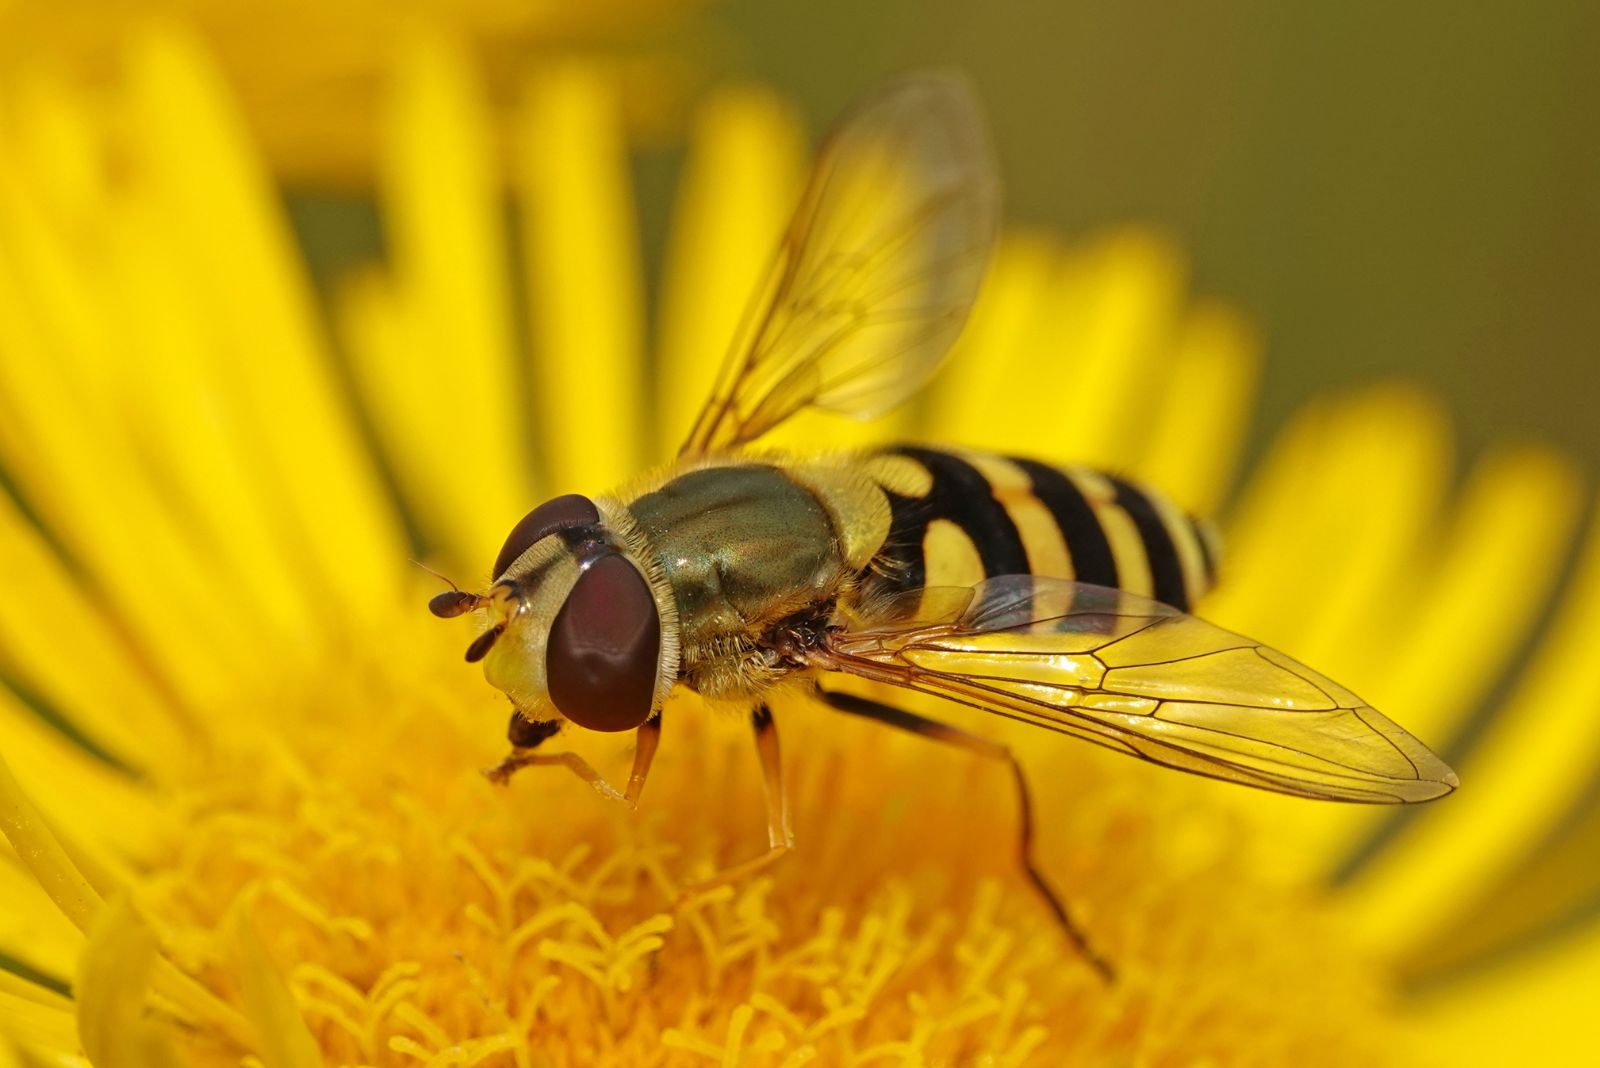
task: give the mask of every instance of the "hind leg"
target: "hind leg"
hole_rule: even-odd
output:
[[[1002,761],[1010,768],[1019,802],[1020,814],[1018,852],[1023,871],[1066,935],[1093,969],[1109,983],[1115,978],[1112,966],[1095,948],[1065,902],[1044,877],[1033,856],[1034,817],[1031,794],[1023,768],[1009,748],[1000,743],[971,734],[949,725],[855,695],[819,690],[823,700],[837,711],[872,719],[941,743],[954,745],[987,758]]]

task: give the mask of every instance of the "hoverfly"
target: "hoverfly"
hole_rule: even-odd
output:
[[[1110,971],[1032,861],[1027,782],[1005,746],[910,711],[829,689],[828,679],[849,676],[949,700],[1197,774],[1308,798],[1379,803],[1428,801],[1455,788],[1456,775],[1421,743],[1345,689],[1279,652],[1184,613],[1213,578],[1213,545],[1204,527],[1152,490],[1094,470],[907,445],[854,455],[780,458],[744,451],[765,433],[808,406],[865,417],[901,402],[926,380],[962,330],[998,230],[998,186],[984,124],[965,82],[937,75],[903,81],[860,106],[831,133],[704,407],[673,466],[625,496],[562,496],[538,505],[509,532],[484,593],[444,592],[429,605],[441,618],[481,610],[489,623],[466,653],[512,701],[511,755],[489,774],[502,781],[522,766],[562,763],[607,796],[637,803],[660,735],[662,700],[678,685],[749,714],[767,789],[769,849],[700,887],[742,879],[792,848],[770,697],[781,687],[803,687],[837,709],[1009,762],[1023,806],[1021,864],[1068,936],[1104,976]],[[636,731],[635,765],[619,792],[576,754],[540,751],[567,721],[594,731]]]

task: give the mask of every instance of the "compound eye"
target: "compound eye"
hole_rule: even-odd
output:
[[[601,557],[583,572],[555,618],[548,638],[546,672],[549,697],[562,714],[578,725],[595,731],[616,732],[639,727],[652,709],[662,634],[657,608],[646,580],[623,556],[613,553]]]
[[[495,562],[492,578],[498,580],[515,561],[533,544],[550,534],[563,529],[598,526],[602,520],[592,500],[578,494],[567,494],[542,503],[522,518],[510,532]]]

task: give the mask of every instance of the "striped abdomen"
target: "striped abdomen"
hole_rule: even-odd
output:
[[[1053,466],[1018,458],[916,447],[897,447],[870,455],[868,467],[889,501],[892,517],[889,536],[871,564],[874,581],[900,590],[929,586],[967,586],[996,575],[1027,573],[1125,589],[1186,610],[1213,582],[1215,562],[1212,535],[1202,524],[1154,491],[1090,468]]]

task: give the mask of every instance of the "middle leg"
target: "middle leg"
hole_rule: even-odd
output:
[[[751,721],[762,771],[769,844],[768,849],[760,855],[739,863],[685,889],[680,896],[680,904],[718,887],[746,879],[766,869],[787,853],[794,846],[794,837],[790,828],[787,800],[782,777],[781,755],[776,727],[769,707],[763,703],[752,712]]]

